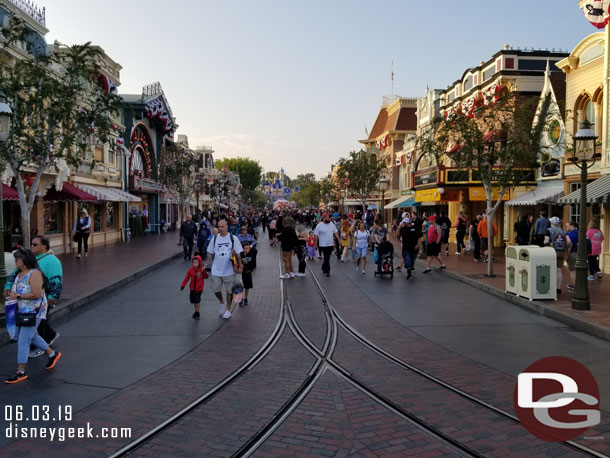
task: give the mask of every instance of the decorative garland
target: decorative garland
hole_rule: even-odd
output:
[[[150,156],[150,147],[147,141],[145,133],[141,129],[135,128],[131,136],[132,154],[135,150],[134,145],[139,142],[142,146],[144,151],[143,157],[144,161],[144,165],[146,168],[146,173],[148,177],[152,177],[152,166]],[[135,175],[142,177],[142,171],[133,171],[132,168],[133,153],[130,158],[129,166],[130,170],[130,174]]]
[[[173,137],[174,126],[173,121],[169,113],[164,100],[162,96],[161,96],[147,103],[146,108],[147,114],[149,119],[159,119],[163,124],[163,132],[170,132]]]

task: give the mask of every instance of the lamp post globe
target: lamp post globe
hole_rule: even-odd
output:
[[[592,129],[591,123],[586,119],[579,124],[579,129],[574,136],[574,144],[572,161],[581,171],[580,206],[578,231],[577,258],[575,265],[575,288],[572,299],[572,308],[578,310],[590,310],[590,300],[587,276],[588,271],[587,256],[586,231],[587,223],[586,221],[587,211],[586,207],[587,203],[586,191],[588,178],[588,168],[592,166],[596,159],[596,143],[597,137]]]

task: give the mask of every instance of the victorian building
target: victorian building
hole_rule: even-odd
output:
[[[561,74],[554,64],[565,57],[567,53],[544,50],[534,50],[516,49],[506,46],[490,59],[476,67],[468,68],[459,79],[440,93],[439,113],[443,117],[455,112],[470,115],[475,111],[478,103],[491,100],[497,95],[505,91],[511,91],[521,98],[540,97],[545,85],[545,70],[550,67],[550,78],[554,79]],[[486,195],[476,171],[471,169],[465,170],[456,168],[451,159],[451,151],[447,151],[440,159],[438,164],[431,158],[418,157],[414,168],[413,185],[415,189],[415,200],[438,211],[446,212],[451,219],[455,219],[458,211],[463,211],[467,219],[471,219],[475,214],[484,212],[486,207]],[[496,246],[513,239],[512,225],[517,215],[508,213],[502,205],[494,215],[499,232],[495,242]],[[537,182],[535,170],[524,170],[525,177],[520,186],[505,194],[504,199],[530,191]]]
[[[389,188],[384,194],[384,207],[401,198],[401,179],[400,170],[396,165],[396,160],[404,151],[404,146],[407,136],[415,134],[417,127],[417,98],[385,97],[372,129],[367,139],[359,141],[364,145],[367,154],[372,154],[386,166]],[[377,192],[369,196],[370,208],[381,208],[382,192]],[[390,220],[394,205],[392,205],[385,212],[384,221]]]
[[[572,220],[580,223],[580,168],[585,161],[588,165],[587,206],[587,221],[596,221],[607,238],[610,231],[610,139],[608,133],[610,129],[608,118],[608,89],[605,83],[610,75],[610,61],[607,43],[609,32],[597,32],[583,39],[568,56],[556,64],[566,75],[566,111],[568,115],[566,122],[566,157],[562,164],[564,197],[560,201],[565,204],[562,220],[567,221]],[[572,138],[577,131],[580,123],[585,119],[593,124],[592,128],[597,136],[596,155],[585,160],[576,156],[575,162],[574,142]],[[607,239],[603,245],[600,266],[605,273],[610,273],[610,245]]]
[[[160,207],[163,187],[160,181],[160,163],[163,148],[173,142],[173,137],[177,126],[167,99],[159,82],[144,87],[141,94],[133,95],[122,95],[124,101],[130,105],[130,109],[123,112],[123,124],[125,128],[124,144],[129,153],[124,158],[124,178],[126,186],[125,191],[135,196],[124,210],[130,236],[139,236],[147,232],[155,233],[160,231]]]

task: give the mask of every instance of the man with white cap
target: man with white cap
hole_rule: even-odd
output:
[[[404,218],[399,231],[399,237],[402,243],[402,253],[404,262],[404,266],[407,270],[407,280],[411,279],[417,254],[417,250],[422,234],[418,228],[414,226],[409,218]]]
[[[557,269],[557,293],[561,295],[561,287],[563,276],[562,271],[565,260],[565,255],[567,247],[567,234],[561,227],[561,220],[555,216],[549,219],[551,226],[546,231],[544,241],[545,246],[550,246],[554,248],[556,252],[556,257],[557,261],[556,265]]]

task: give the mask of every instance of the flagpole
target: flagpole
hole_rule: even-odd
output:
[[[394,95],[394,77],[393,64],[393,60],[391,63],[391,93],[393,97]]]

